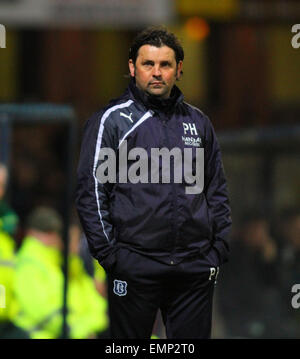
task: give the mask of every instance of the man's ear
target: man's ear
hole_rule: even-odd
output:
[[[128,64],[131,77],[135,77],[135,66],[132,59],[129,59],[129,60]]]
[[[176,78],[178,80],[179,80],[182,74],[183,62],[181,59],[177,65]]]

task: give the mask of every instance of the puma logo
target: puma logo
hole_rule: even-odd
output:
[[[120,116],[122,116],[129,119],[133,124],[133,121],[131,117],[132,115],[132,113],[129,114],[131,115],[126,115],[125,113],[121,112],[120,111]]]

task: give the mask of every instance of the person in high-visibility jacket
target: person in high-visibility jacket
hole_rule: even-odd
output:
[[[27,334],[22,330],[14,325],[13,324],[13,320],[16,315],[18,310],[18,306],[13,293],[13,288],[15,272],[15,241],[13,237],[16,231],[18,222],[18,217],[15,213],[3,199],[5,194],[8,178],[8,172],[6,166],[0,162],[0,339],[9,338],[28,338]]]
[[[8,233],[11,237],[15,234],[19,221],[19,219],[17,215],[14,211],[6,202],[3,198],[4,198],[8,180],[8,172],[6,167],[4,164],[0,163],[0,231],[2,232]]]
[[[63,243],[61,238],[62,224],[61,218],[54,210],[44,207],[35,209],[29,217],[27,226],[28,232],[17,255],[15,287],[15,293],[21,310],[14,322],[29,332],[31,338],[55,339],[61,337],[63,318],[62,314],[63,304],[63,298],[64,276],[62,270],[63,259],[62,254]],[[108,325],[107,308],[106,300],[100,296],[96,289],[92,278],[86,273],[82,261],[76,252],[76,239],[70,230],[70,248],[71,252],[69,257],[67,302],[68,308],[67,322],[69,329],[69,337],[78,339],[93,338],[100,332],[107,329]]]
[[[16,313],[17,309],[16,303],[13,299],[12,291],[14,279],[15,261],[14,244],[14,240],[5,232],[1,231],[0,234],[0,326],[9,321],[13,318]]]
[[[7,339],[11,338],[20,339],[28,339],[29,337],[27,333],[13,323],[19,309],[13,290],[15,277],[15,243],[14,239],[4,232],[0,230],[0,339]]]
[[[8,176],[7,168],[4,164],[0,163],[0,338],[2,335],[3,329],[16,313],[16,303],[13,298],[12,290],[14,278],[15,256],[15,241],[11,236],[15,230],[17,219],[15,214],[3,200],[7,184]]]

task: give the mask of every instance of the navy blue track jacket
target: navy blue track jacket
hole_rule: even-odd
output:
[[[78,168],[78,182],[76,196],[77,210],[92,254],[106,270],[110,269],[116,260],[116,253],[120,245],[168,264],[177,264],[184,258],[197,255],[208,255],[212,264],[217,266],[227,261],[229,249],[228,240],[231,221],[226,181],[222,163],[220,150],[213,127],[208,117],[199,110],[183,101],[183,96],[177,86],[173,87],[170,98],[164,100],[147,95],[135,86],[132,79],[126,91],[120,98],[111,101],[108,106],[93,115],[85,124],[84,132]],[[195,173],[195,149],[199,147],[204,148],[204,187],[202,192],[197,194],[186,194],[186,187],[193,184],[185,183],[184,175],[181,183],[174,182],[174,173],[170,178],[170,183],[119,183],[117,166],[117,183],[100,183],[97,176],[97,169],[104,160],[99,161],[99,151],[104,148],[112,148],[118,156],[119,145],[126,140],[128,153],[132,149],[138,147],[144,148],[150,156],[152,148],[166,148],[170,150],[174,148],[193,148],[193,169]],[[135,162],[128,160],[128,168]],[[160,173],[162,164],[160,160]]]

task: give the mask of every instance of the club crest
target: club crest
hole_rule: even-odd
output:
[[[114,280],[114,284],[113,291],[116,295],[121,296],[125,296],[127,293],[127,282],[125,281],[118,280]]]

